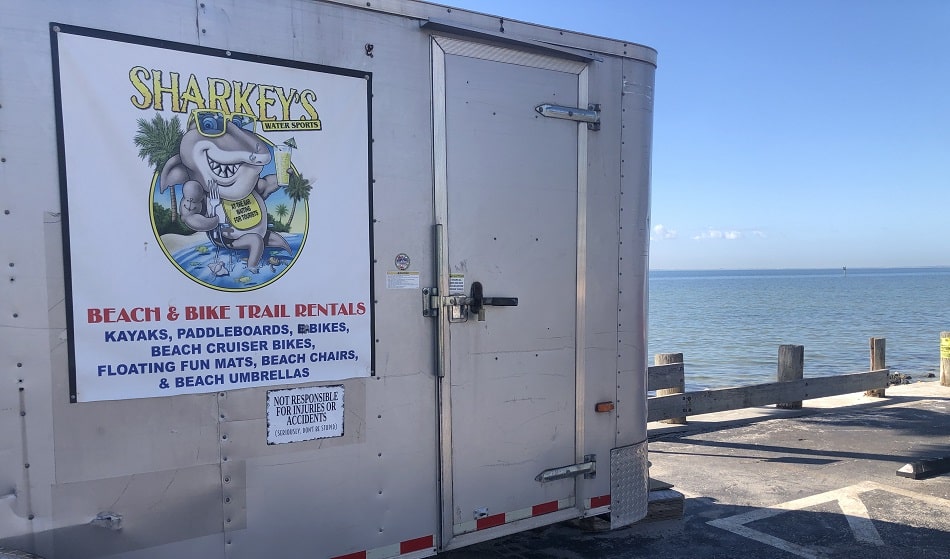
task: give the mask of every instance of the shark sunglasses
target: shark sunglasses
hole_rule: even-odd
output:
[[[191,117],[194,121],[196,128],[200,134],[206,137],[218,137],[225,134],[226,128],[229,124],[235,125],[247,131],[254,133],[256,129],[257,118],[254,116],[240,113],[228,114],[218,110],[212,110],[201,109],[192,111]]]

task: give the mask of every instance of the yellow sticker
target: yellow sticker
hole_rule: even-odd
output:
[[[234,201],[226,200],[222,202],[230,223],[240,230],[249,229],[259,224],[263,217],[260,205],[252,194],[243,199]]]
[[[950,359],[950,337],[942,337],[940,341],[940,353],[941,359]]]

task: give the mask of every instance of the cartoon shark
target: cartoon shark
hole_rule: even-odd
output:
[[[196,111],[189,120],[188,127],[182,138],[178,154],[168,160],[160,175],[160,189],[162,193],[178,184],[184,185],[179,210],[182,221],[193,230],[207,232],[216,243],[231,248],[248,251],[248,267],[253,273],[259,271],[265,247],[281,248],[291,254],[292,248],[281,235],[268,229],[268,218],[265,199],[279,188],[275,174],[260,178],[261,169],[272,160],[272,156],[265,143],[258,135],[244,127],[249,122],[240,120],[240,114],[227,117],[218,111]]]

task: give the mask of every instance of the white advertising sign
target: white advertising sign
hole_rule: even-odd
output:
[[[153,397],[364,377],[372,373],[372,338],[369,145],[370,77],[364,73],[131,38],[65,26],[54,31],[70,325],[71,399],[78,402]]]
[[[334,386],[320,386],[267,391],[267,444],[280,444],[344,436],[344,388],[341,384]]]

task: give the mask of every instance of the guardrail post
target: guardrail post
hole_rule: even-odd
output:
[[[778,353],[777,379],[779,382],[788,381],[799,380],[803,379],[804,346],[800,345],[780,345]],[[778,403],[776,407],[782,409],[802,409],[802,404],[801,400],[796,402]]]
[[[885,361],[885,338],[870,338],[870,370],[873,371],[884,369],[886,368]],[[865,396],[874,397],[885,397],[885,389],[872,389],[865,392]]]
[[[683,353],[668,353],[664,354],[655,354],[654,361],[654,365],[663,365],[675,363],[683,363]],[[685,392],[685,380],[677,386],[657,390],[657,396],[676,394],[680,394]],[[662,420],[663,423],[683,425],[687,424],[686,416],[673,418]]]
[[[940,382],[941,386],[950,387],[950,332],[945,331],[940,333]]]

